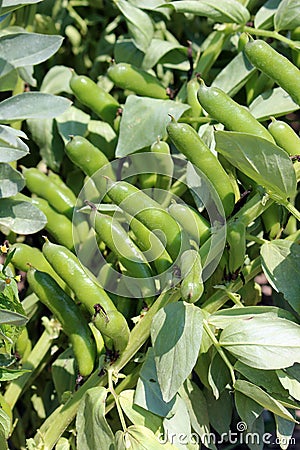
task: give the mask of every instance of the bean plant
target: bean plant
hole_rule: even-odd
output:
[[[223,449],[294,448],[299,420],[300,382],[299,198],[300,160],[299,115],[300,95],[300,6],[297,0],[150,1],[136,0],[1,0],[0,5],[0,355],[0,449],[21,450]]]

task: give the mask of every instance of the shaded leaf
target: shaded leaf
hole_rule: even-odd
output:
[[[216,352],[211,362],[209,369],[208,376],[208,380],[213,392],[216,399],[218,399],[220,395],[224,390],[226,386],[231,380],[230,372],[227,366],[222,358],[218,352]]]
[[[285,389],[288,390],[289,394],[294,398],[299,401],[300,401],[300,378],[298,375],[298,379],[295,379],[292,374],[288,372],[289,368],[285,369],[287,370],[277,370],[277,375],[280,382]],[[299,367],[299,364],[295,365]]]
[[[207,406],[210,424],[220,435],[229,433],[229,431],[232,418],[233,409],[232,394],[226,389],[220,396],[218,400],[215,399],[211,390],[204,389],[204,394],[207,402]]]
[[[203,318],[201,309],[192,304],[188,304],[184,302],[179,302],[168,305],[157,312],[153,319],[151,327],[151,335],[159,384],[161,389],[163,399],[168,402],[175,396],[178,390],[191,372],[196,363],[200,348],[202,337],[202,322]]]
[[[70,80],[72,76],[72,72],[70,68],[62,65],[58,65],[49,69],[44,78],[39,91],[46,93],[56,95],[62,92],[73,94],[69,84]]]
[[[274,20],[274,16],[279,4],[280,4],[281,0],[269,0],[263,4],[256,14],[254,20],[254,26],[255,28],[259,28],[268,29],[273,28]]]
[[[283,418],[291,421],[296,422],[294,418],[288,410],[284,407],[276,400],[260,388],[257,386],[247,381],[243,380],[237,380],[234,386],[235,390],[251,398],[265,408]]]
[[[120,126],[120,133],[118,143],[116,150],[116,157],[121,157],[126,156],[150,145],[155,142],[158,135],[162,139],[167,135],[166,126],[170,120],[168,114],[172,115],[177,121],[185,110],[189,109],[189,106],[175,101],[155,99],[146,97],[140,97],[133,95],[129,95],[126,100]]]
[[[76,419],[77,441],[77,445],[80,450],[86,450],[100,448],[110,450],[114,450],[114,436],[111,429],[106,420],[105,415],[105,402],[107,394],[107,389],[103,387],[96,387],[88,390],[80,402]]]
[[[283,397],[287,395],[287,392],[280,383],[278,379],[276,371],[272,370],[263,370],[251,367],[246,365],[239,361],[237,361],[234,366],[235,371],[236,370],[251,382],[263,388],[272,395],[276,393],[282,395]]]
[[[0,198],[5,198],[10,197],[15,195],[22,190],[25,185],[25,180],[21,173],[16,170],[12,168],[12,166],[6,163],[0,163]]]
[[[286,300],[297,313],[300,314],[300,285],[298,281],[300,273],[300,250],[299,245],[293,242],[280,239],[265,243],[261,246],[262,266],[263,270],[268,281],[277,292],[281,292]]]
[[[79,109],[73,106],[72,106],[58,117],[56,119],[58,130],[65,144],[70,140],[70,136],[78,135],[82,136],[85,135],[90,118],[90,116]]]
[[[184,400],[180,396],[176,396],[176,401],[169,416],[163,420],[163,426],[165,435],[171,437],[171,443],[179,450],[185,450],[187,449],[186,445],[191,441],[191,423],[186,404]],[[180,430],[180,433],[177,431]]]
[[[291,443],[291,438],[292,438],[295,427],[295,423],[294,423],[279,416],[275,415],[276,429],[277,441],[279,444],[281,449],[284,450],[288,449],[288,448]]]
[[[256,419],[260,416],[264,409],[264,407],[259,404],[249,397],[245,395],[238,391],[235,391],[234,395],[237,412],[242,421],[247,424],[247,429],[251,429]]]
[[[290,366],[296,362],[300,362],[300,326],[297,324],[284,319],[278,318],[271,321],[263,317],[252,317],[252,319],[236,321],[225,328],[221,333],[219,343],[238,359],[245,364],[255,368],[268,370],[285,368]]]
[[[47,222],[45,215],[36,207],[27,202],[10,199],[0,199],[0,224],[6,227],[15,233],[27,235],[28,234],[32,234],[43,229]]]
[[[163,56],[174,50],[178,50],[182,52],[184,58],[186,58],[186,48],[178,43],[175,42],[171,42],[155,38],[153,38],[145,54],[142,64],[142,68],[146,70],[150,69],[158,63]]]
[[[63,113],[71,105],[71,101],[65,98],[39,92],[27,92],[8,98],[0,103],[0,123],[8,123],[14,121],[32,118],[32,119],[53,118]]]
[[[215,132],[216,140],[216,148],[230,163],[252,179],[257,183],[284,200],[289,197],[294,195],[296,190],[296,178],[293,164],[288,155],[283,149],[263,138],[254,135],[236,132],[222,131]]]

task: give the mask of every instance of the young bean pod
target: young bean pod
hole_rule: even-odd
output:
[[[227,241],[229,248],[228,268],[231,275],[236,274],[236,272],[240,270],[244,263],[246,252],[246,228],[245,224],[241,221],[234,221],[228,225],[227,232]]]
[[[184,204],[176,203],[172,203],[168,208],[168,210],[171,215],[181,226],[189,237],[190,237],[199,245],[203,244],[210,236],[210,225],[208,221],[199,213],[191,207]]]
[[[53,268],[66,283],[74,293],[78,301],[85,305],[92,317],[92,320],[101,333],[113,340],[114,347],[117,352],[123,351],[127,344],[129,337],[129,329],[125,318],[116,309],[114,304],[108,295],[92,276],[88,269],[84,268],[76,256],[65,247],[46,241],[43,246],[43,253],[47,260]]]
[[[279,120],[277,120],[273,117],[271,117],[271,122],[268,127],[269,132],[270,132],[275,140],[277,145],[284,149],[289,155],[300,155],[300,139],[298,135],[294,131],[287,123]]]
[[[186,251],[181,255],[180,266],[182,281],[181,282],[180,288],[182,299],[190,303],[194,303],[199,300],[202,295],[204,291],[204,287],[202,279],[202,268],[201,259],[199,253],[195,250],[190,249]]]
[[[176,222],[158,203],[143,192],[126,182],[121,181],[117,182],[107,179],[107,185],[108,189],[107,194],[109,198],[126,212],[144,224],[149,229],[152,231],[156,230],[158,237],[166,240],[166,250],[174,261],[182,248],[183,238],[180,228]],[[160,236],[162,232],[164,236]]]
[[[267,75],[271,78],[290,95],[295,102],[300,106],[300,70],[290,61],[286,57],[279,53],[266,42],[262,40],[259,39],[255,40],[251,40],[244,46],[244,51],[251,64]]]
[[[119,63],[117,64],[113,63],[109,68],[107,72],[108,77],[119,87],[123,89],[127,89],[134,92],[138,95],[150,97],[158,99],[167,99],[168,97],[166,93],[166,90],[163,85],[159,82],[157,78],[147,72],[132,65],[127,63]]]
[[[207,87],[202,80],[198,93],[198,97],[201,104],[207,113],[216,120],[224,125],[229,131],[239,131],[260,136],[272,142],[275,142],[267,129],[255,119],[248,109],[240,105],[219,88],[215,87]]]
[[[79,101],[84,105],[90,108],[94,112],[103,120],[113,125],[114,119],[116,118],[117,112],[120,106],[116,99],[93,81],[89,78],[85,76],[81,75],[76,75],[74,72],[70,82],[70,86],[74,94]]]
[[[39,298],[42,303],[47,307],[60,322],[65,333],[69,338],[71,342],[76,360],[77,360],[79,371],[82,376],[88,376],[93,370],[96,354],[95,342],[88,324],[84,321],[79,309],[70,297],[69,298],[50,275],[32,268],[28,272],[27,278],[30,286],[34,292]]]
[[[194,129],[189,125],[185,123],[178,123],[173,118],[167,126],[167,131],[170,138],[178,150],[186,156],[188,160],[203,172],[212,184],[222,203],[226,216],[227,216],[233,211],[235,195],[229,178],[219,161],[202,140]]]

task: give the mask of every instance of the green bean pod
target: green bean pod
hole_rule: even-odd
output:
[[[51,178],[46,175],[39,170],[35,168],[23,168],[23,174],[26,181],[26,186],[31,192],[44,199],[57,211],[67,216],[71,221],[73,214],[73,210],[76,203],[76,199],[75,194],[65,184],[63,188],[56,183],[51,180]]]
[[[174,166],[170,151],[170,148],[167,142],[163,141],[158,137],[156,141],[151,145],[151,153],[157,155],[155,159],[157,167],[156,181],[155,188],[158,190],[169,191],[171,185]],[[157,193],[154,193],[154,198],[160,203],[162,202],[166,194],[167,193],[157,191]]]
[[[233,211],[235,195],[229,178],[219,161],[202,140],[194,129],[189,125],[185,123],[178,123],[173,118],[167,126],[167,131],[170,138],[178,150],[186,156],[188,160],[204,173],[212,184],[222,203],[226,216],[228,216]]]
[[[94,112],[103,120],[113,125],[114,119],[116,118],[117,112],[120,106],[116,99],[93,81],[89,78],[85,76],[81,75],[76,75],[74,72],[70,82],[70,86],[74,94],[79,101],[84,105],[90,108]]]
[[[191,207],[184,204],[172,203],[168,208],[170,215],[179,223],[186,233],[191,238],[199,245],[203,244],[210,236],[210,225],[208,221],[199,213]]]
[[[65,247],[46,241],[43,246],[43,253],[49,263],[70,288],[74,293],[78,301],[85,305],[92,317],[92,320],[101,333],[113,340],[115,350],[119,352],[123,351],[127,344],[129,337],[129,329],[125,318],[117,311],[113,302],[104,290],[81,263],[76,256]],[[97,305],[100,305],[100,311],[97,310]]]
[[[114,182],[108,179],[107,184],[108,189],[107,194],[109,198],[126,212],[144,224],[149,229],[152,231],[156,230],[158,234],[163,233],[162,239],[166,239],[166,250],[174,261],[179,254],[182,246],[182,234],[180,228],[176,222],[158,203],[143,192],[125,181]]]
[[[251,40],[244,46],[244,52],[251,64],[267,75],[271,78],[290,95],[295,102],[300,106],[300,71],[291,61],[271,47],[267,42],[259,39],[255,40]]]
[[[28,282],[31,288],[41,301],[52,313],[60,322],[65,333],[69,338],[72,345],[75,357],[77,361],[80,374],[84,376],[89,376],[93,369],[96,356],[96,351],[95,342],[88,324],[84,321],[79,309],[70,297],[64,292],[50,275],[32,268],[28,271],[27,278]]]
[[[134,92],[138,95],[150,97],[160,99],[168,99],[165,88],[158,80],[158,79],[149,73],[130,64],[126,63],[121,63],[115,64],[114,62],[109,68],[107,72],[108,77],[114,82],[114,84],[123,89],[127,89]]]
[[[230,274],[235,274],[244,264],[245,257],[246,253],[246,229],[245,224],[241,221],[234,221],[228,225],[227,230],[227,241],[229,248],[228,266]]]
[[[200,86],[197,77],[196,77],[187,82],[187,102],[190,107],[191,108],[187,111],[187,115],[190,115],[197,118],[201,116],[202,114],[202,107],[200,103],[199,102],[197,94],[199,87]],[[196,122],[191,123],[197,131],[200,125],[200,124]]]
[[[186,251],[181,255],[180,266],[182,281],[181,280],[180,290],[182,299],[189,303],[194,303],[199,300],[202,295],[204,291],[204,287],[202,279],[202,268],[201,259],[199,253],[195,250],[190,249]]]
[[[223,91],[216,87],[207,87],[202,80],[198,92],[198,97],[201,104],[207,113],[216,120],[224,125],[229,131],[239,131],[260,136],[272,142],[275,142],[267,129],[254,118],[250,111],[236,102]]]
[[[271,117],[271,122],[268,127],[269,132],[270,132],[275,140],[276,144],[282,148],[290,155],[300,155],[300,139],[298,135],[294,131],[287,123],[279,120],[277,120],[273,117]]]
[[[100,238],[118,258],[120,262],[127,270],[129,277],[144,278],[141,289],[141,297],[145,298],[153,296],[155,292],[155,287],[152,274],[151,269],[146,259],[140,249],[136,246],[120,223],[113,217],[96,212],[94,218],[94,225],[96,233]]]

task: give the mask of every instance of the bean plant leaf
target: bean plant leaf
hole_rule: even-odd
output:
[[[266,409],[283,418],[291,421],[296,423],[296,421],[292,415],[285,407],[281,405],[281,403],[272,397],[263,390],[257,386],[247,381],[243,380],[237,380],[234,385],[234,389],[239,392],[249,397],[256,402],[262,406]]]
[[[25,180],[21,173],[12,168],[12,166],[6,163],[0,163],[0,199],[10,197],[15,195],[22,190],[25,185]]]
[[[145,52],[149,46],[153,36],[154,30],[152,22],[148,14],[137,8],[131,4],[127,1],[123,0],[116,0],[115,3],[118,8],[125,18],[127,23],[128,29],[134,40],[136,47],[141,51]]]
[[[9,381],[15,380],[26,373],[30,372],[30,370],[24,369],[16,369],[4,368],[0,368],[0,382]],[[0,314],[1,316],[1,312]]]
[[[226,327],[222,332],[220,336],[220,344],[240,361],[254,368],[270,370],[275,369],[279,369],[291,366],[296,362],[300,362],[300,325],[285,319],[278,318],[271,321],[264,317],[253,317],[249,319],[234,322]]]
[[[36,207],[27,202],[10,199],[0,199],[0,225],[1,225],[16,233],[26,235],[35,233],[39,231],[44,228],[47,222],[46,216]]]
[[[238,391],[235,391],[234,395],[237,412],[242,421],[246,423],[248,430],[251,429],[256,419],[260,416],[264,409],[261,405],[257,403],[257,402]]]
[[[77,446],[82,450],[86,450],[94,448],[113,449],[114,439],[113,433],[105,418],[105,402],[107,395],[107,389],[103,387],[96,387],[88,390],[80,402],[76,419],[77,441]]]
[[[277,394],[283,397],[287,397],[287,391],[283,387],[278,379],[277,371],[273,370],[265,370],[254,368],[242,363],[241,361],[237,361],[234,366],[234,369],[240,373],[244,377],[249,381],[258,386],[266,390],[269,394],[273,395]]]
[[[202,337],[202,324],[203,318],[201,309],[192,304],[188,304],[184,302],[179,302],[168,305],[157,312],[152,322],[151,331],[151,336],[153,347],[158,379],[164,401],[169,401],[174,397],[183,383],[189,375],[196,363],[200,348]]]
[[[126,390],[121,392],[119,396],[119,401],[122,409],[130,421],[135,425],[141,425],[146,427],[154,433],[156,433],[162,425],[162,418],[159,416],[135,404],[134,405],[134,400],[135,390]]]
[[[292,397],[299,401],[300,401],[300,369],[299,371],[300,364],[295,364],[292,368],[288,368],[284,370],[277,370],[276,372],[279,380],[282,385],[289,393]],[[293,371],[293,367],[297,367],[298,368],[296,376],[295,375],[296,370]]]
[[[191,423],[192,428],[200,437],[203,444],[208,448],[215,450],[216,448],[214,444],[210,440],[210,425],[206,398],[200,388],[193,382],[187,379],[184,384],[180,389],[179,393],[181,397],[185,402],[187,407]]]
[[[169,416],[163,420],[163,424],[164,432],[166,436],[172,436],[171,443],[179,450],[187,450],[186,444],[191,443],[191,423],[186,403],[180,396],[176,396],[176,401],[172,410]],[[179,436],[178,430],[180,429],[181,436]],[[184,436],[184,439],[181,437]]]
[[[0,125],[0,163],[6,163],[14,161],[19,159],[25,156],[29,153],[29,147],[19,138],[27,139],[27,135],[23,131],[15,129],[5,125]]]
[[[217,0],[201,0],[197,1],[193,0],[182,0],[170,3],[167,5],[173,8],[179,13],[189,13],[206,17],[215,22],[235,23],[244,24],[250,19],[250,13],[241,3],[235,0],[225,0],[221,2]]]
[[[53,118],[61,114],[70,107],[71,101],[65,98],[44,93],[38,92],[27,92],[8,98],[0,103],[0,123],[9,123],[13,121],[28,119],[34,119]]]
[[[234,96],[246,83],[251,76],[256,70],[250,63],[242,51],[237,56],[232,59],[221,71],[214,80],[211,86],[220,88],[230,96]]]
[[[212,359],[209,369],[208,376],[208,380],[213,392],[216,399],[218,399],[220,395],[224,390],[227,384],[230,383],[231,378],[230,377],[230,373],[228,368],[221,357],[217,351]]]
[[[26,316],[17,312],[8,310],[6,309],[1,309],[0,312],[0,325],[3,324],[9,324],[17,326],[23,326],[27,323],[28,319]]]
[[[32,33],[12,33],[0,37],[0,58],[7,61],[15,68],[23,67],[40,64],[50,58],[61,46],[63,39],[61,36]]]
[[[254,24],[255,28],[259,28],[268,29],[273,28],[274,20],[274,16],[279,4],[283,0],[269,0],[263,4],[256,14],[254,20]]]
[[[283,318],[292,321],[296,321],[294,317],[290,312],[280,308],[272,306],[258,306],[260,307],[252,306],[241,307],[243,308],[235,307],[229,309],[217,311],[208,318],[209,323],[219,328],[224,328],[229,325],[236,321],[240,321],[241,319],[248,320],[254,317],[263,317],[267,319],[273,320],[279,318]]]
[[[283,450],[287,450],[291,442],[291,439],[293,435],[295,427],[295,423],[294,423],[279,416],[275,415],[276,429],[277,441],[279,444],[281,449]]]
[[[221,435],[223,433],[227,434],[229,430],[232,418],[233,410],[232,393],[227,390],[223,391],[218,400],[214,396],[211,390],[204,389],[203,393],[204,393],[206,399],[210,425]]]
[[[38,3],[42,1],[43,0],[3,0],[2,3],[2,7],[0,11],[0,14],[1,16],[27,5]]]
[[[72,106],[58,117],[55,119],[57,124],[58,130],[65,144],[70,140],[70,136],[74,135],[78,135],[82,136],[86,133],[88,125],[90,118],[90,116],[81,110],[73,106]]]
[[[216,149],[233,165],[259,184],[266,188],[270,193],[274,193],[284,201],[289,197],[294,195],[296,191],[296,177],[294,168],[288,154],[281,148],[263,138],[254,135],[243,133],[224,131],[218,131],[215,133],[216,139]]]
[[[154,435],[152,431],[145,427],[140,425],[133,425],[128,427],[126,431],[117,431],[116,436],[116,450],[125,450],[130,448],[132,450],[162,450],[166,447],[160,443],[158,437]]]
[[[72,72],[70,68],[62,65],[58,65],[49,69],[44,78],[39,91],[46,93],[56,95],[62,92],[72,93],[69,83],[72,76]]]
[[[157,140],[158,135],[162,138],[167,135],[166,126],[170,120],[168,114],[172,115],[177,121],[185,110],[189,109],[189,106],[175,101],[155,99],[146,97],[140,97],[133,95],[128,95],[124,108],[120,128],[120,133],[116,151],[116,157],[123,157],[135,152],[150,145]]]
[[[154,38],[151,42],[147,50],[143,59],[142,65],[143,69],[148,70],[157,64],[160,60],[160,59],[172,51],[176,50],[182,53],[184,58],[186,58],[186,48],[178,43],[176,42],[171,42],[160,39]]]
[[[282,0],[275,14],[274,21],[275,31],[287,30],[293,30],[300,25],[300,19],[299,0]]]
[[[286,300],[297,313],[300,314],[300,286],[298,280],[300,272],[300,250],[299,245],[291,241],[288,241],[281,239],[276,240],[264,243],[261,247],[262,267],[266,277],[271,285],[277,292],[281,292]]]
[[[269,119],[271,116],[275,117],[282,116],[295,111],[299,109],[299,106],[295,103],[287,92],[279,87],[274,89],[266,91],[261,94],[249,105],[249,109],[252,114],[257,120],[261,121]]]
[[[162,393],[158,382],[157,375],[156,365],[155,364],[153,348],[149,348],[147,352],[146,358],[140,373],[140,377],[137,384],[135,399],[135,404],[157,415],[162,417],[166,417],[170,412],[175,402],[175,398],[174,398],[168,402],[165,402],[162,397]]]

